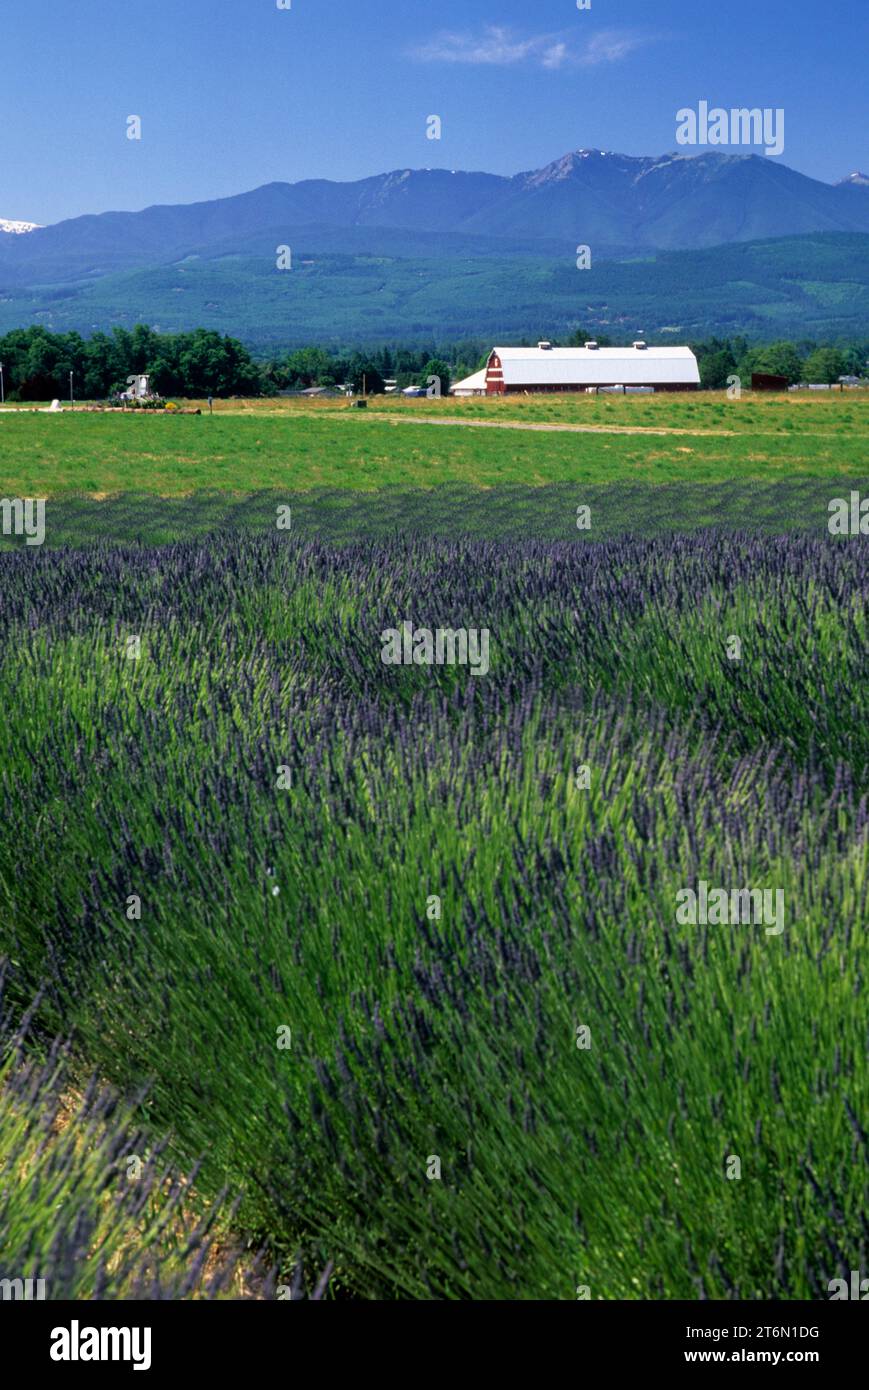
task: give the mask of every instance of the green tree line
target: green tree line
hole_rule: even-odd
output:
[[[315,345],[257,360],[239,340],[204,329],[178,334],[160,334],[143,324],[131,330],[116,327],[110,335],[99,332],[86,339],[76,332],[55,334],[40,326],[14,330],[0,338],[0,357],[7,400],[67,398],[71,371],[75,395],[80,400],[106,400],[126,388],[129,376],[147,373],[159,395],[195,398],[266,395],[315,387],[350,386],[355,392],[382,393],[388,380],[396,380],[398,391],[413,385],[429,390],[434,377],[440,384],[440,393],[446,395],[452,383],[484,367],[492,344],[478,340],[443,343],[430,342],[343,351]],[[869,341],[832,345],[810,341],[757,344],[740,337],[693,342],[704,389],[725,389],[729,377],[738,376],[746,387],[754,371],[782,375],[789,382],[835,383],[843,375],[865,376],[869,357]],[[579,345],[593,338],[602,346],[612,345],[612,339],[579,327],[562,344],[552,338],[553,346]],[[532,345],[546,336],[543,332],[516,345]]]
[[[367,353],[360,349],[346,355],[323,347],[305,347],[268,363],[265,372],[278,389],[304,389],[345,383],[373,394],[382,391],[384,380],[395,378],[399,390],[411,385],[426,386],[429,376],[441,376],[445,395],[448,385],[484,367],[492,344],[470,341],[451,345],[425,345],[421,347],[382,347]],[[747,388],[754,371],[784,376],[790,385],[802,382],[835,383],[843,375],[866,376],[869,357],[869,340],[834,347],[808,340],[797,342],[784,341],[758,345],[743,338],[725,339],[714,338],[690,344],[697,355],[703,389],[725,389],[729,377],[738,376]],[[602,347],[615,345],[612,339],[591,329],[577,328],[565,341],[548,338],[554,346],[580,346],[593,339]],[[545,333],[516,340],[515,346],[532,346],[547,337]]]
[[[863,377],[867,375],[869,355],[869,341],[842,346],[823,345],[810,340],[800,342],[780,341],[765,345],[751,344],[744,338],[726,339],[713,338],[705,342],[692,345],[698,360],[702,388],[712,390],[725,388],[730,377],[738,376],[744,387],[749,387],[752,373],[765,373],[784,377],[791,386],[801,383],[834,384],[844,375]]]
[[[491,345],[476,341],[448,344],[425,343],[417,346],[381,346],[368,351],[361,349],[343,352],[315,346],[298,349],[281,358],[274,358],[264,365],[265,376],[276,389],[301,390],[324,386],[347,385],[357,392],[382,393],[388,380],[396,381],[398,391],[413,386],[429,389],[431,378],[439,379],[441,395],[446,395],[452,383],[477,370],[485,364]]]
[[[131,331],[118,327],[109,335],[98,332],[86,340],[76,332],[54,334],[39,326],[11,331],[0,339],[0,360],[8,400],[41,400],[68,396],[72,371],[74,392],[78,399],[103,400],[125,389],[130,375],[149,374],[154,389],[163,396],[195,397],[261,394],[263,387],[262,374],[245,347],[236,340],[205,329],[176,335],[160,334],[141,324]]]

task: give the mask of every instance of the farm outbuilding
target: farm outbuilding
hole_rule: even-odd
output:
[[[784,392],[788,390],[789,382],[786,376],[775,374],[754,372],[751,377],[751,390],[756,391],[765,391]]]
[[[591,340],[580,348],[554,348],[547,342],[540,342],[537,347],[497,347],[492,350],[485,370],[486,394],[491,395],[529,393],[648,388],[657,391],[697,390],[700,383],[698,363],[689,347],[648,347],[644,341],[637,341],[630,347],[601,348]]]
[[[483,369],[470,376],[453,384],[450,389],[450,394],[458,397],[481,396],[486,394],[487,388],[487,370]]]

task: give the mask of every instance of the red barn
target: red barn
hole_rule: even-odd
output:
[[[593,341],[580,348],[553,348],[549,342],[540,342],[537,347],[495,347],[490,354],[486,369],[486,395],[609,390],[642,391],[673,391],[696,390],[700,383],[699,368],[693,352],[687,347],[649,347],[639,340],[629,348],[601,348]]]

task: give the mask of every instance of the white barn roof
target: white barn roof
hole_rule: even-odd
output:
[[[505,386],[564,385],[624,385],[684,383],[698,385],[700,380],[698,362],[689,347],[538,348],[520,347],[497,347],[493,350],[501,361]]]
[[[487,372],[484,367],[483,369],[460,381],[453,384],[450,389],[452,394],[468,392],[486,392],[486,384]]]

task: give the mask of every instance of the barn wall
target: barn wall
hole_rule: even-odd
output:
[[[617,382],[605,383],[547,384],[510,384],[505,387],[502,381],[498,390],[494,392],[487,380],[487,390],[489,394],[526,394],[569,393],[585,392],[589,388],[595,390],[602,386],[612,386],[622,384]],[[671,383],[639,382],[629,384],[633,387],[652,387],[655,392],[669,392],[690,391],[699,389],[696,383]]]
[[[503,369],[501,361],[496,353],[492,352],[487,364],[486,387],[486,395],[504,394],[505,388],[503,377]]]

